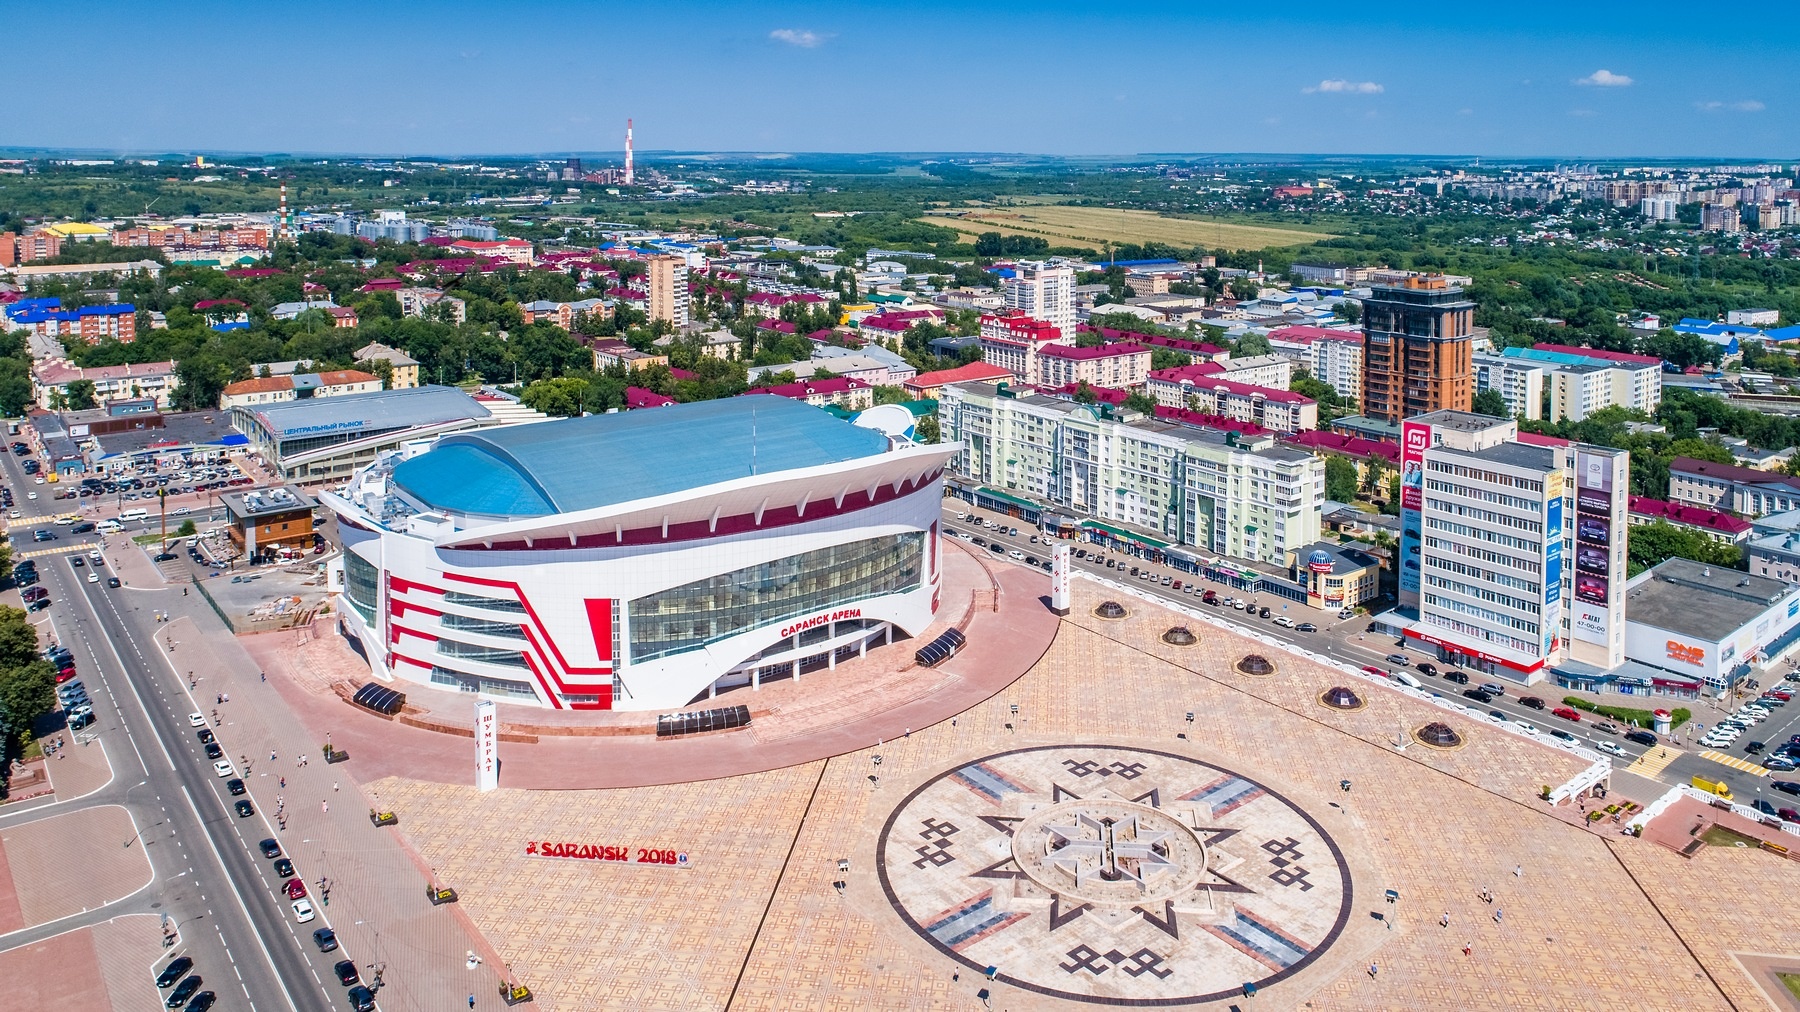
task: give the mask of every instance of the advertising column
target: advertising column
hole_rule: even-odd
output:
[[[1406,421],[1402,425],[1401,485],[1401,519],[1402,531],[1399,570],[1399,600],[1401,607],[1416,609],[1420,603],[1420,566],[1422,536],[1423,456],[1431,444],[1431,427],[1429,423]]]
[[[1575,485],[1574,565],[1570,628],[1571,658],[1605,669],[1615,668],[1625,660],[1625,623],[1624,590],[1627,560],[1626,538],[1629,480],[1629,456],[1623,451],[1581,445],[1574,453]]]
[[[497,788],[498,768],[497,744],[498,728],[495,704],[493,700],[484,698],[475,702],[475,741],[477,757],[477,785],[480,792],[488,792]]]
[[[1070,612],[1070,600],[1071,546],[1066,543],[1057,543],[1052,550],[1052,568],[1051,609],[1054,614],[1066,617]]]
[[[1553,659],[1560,645],[1562,630],[1562,579],[1564,548],[1563,528],[1565,484],[1563,470],[1555,469],[1545,476],[1545,540],[1543,558],[1542,606],[1540,630],[1542,634],[1542,657]]]

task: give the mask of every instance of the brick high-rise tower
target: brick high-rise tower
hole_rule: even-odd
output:
[[[1396,286],[1377,286],[1363,304],[1364,356],[1362,411],[1367,416],[1396,423],[1413,416],[1439,410],[1470,411],[1474,387],[1471,330],[1475,303],[1464,298],[1461,287],[1450,284],[1441,274],[1410,277]]]

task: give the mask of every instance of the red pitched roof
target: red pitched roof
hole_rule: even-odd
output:
[[[1367,439],[1324,430],[1312,430],[1296,434],[1283,440],[1287,444],[1311,451],[1320,450],[1339,453],[1358,458],[1365,458],[1371,454],[1377,454],[1396,464],[1400,461],[1401,449],[1397,443]]]
[[[749,390],[742,395],[770,394],[803,400],[810,395],[819,394],[834,394],[851,390],[869,388],[870,384],[858,379],[846,377],[830,377],[832,378],[800,380],[792,383]]]
[[[1297,343],[1311,343],[1318,340],[1332,340],[1361,342],[1362,334],[1358,332],[1332,329],[1306,325],[1295,325],[1275,329],[1268,334],[1270,341],[1283,341]]]
[[[1130,396],[1128,391],[1090,385],[1085,388],[1093,394],[1097,402],[1116,406],[1121,404]],[[1077,383],[1039,391],[1047,395],[1073,401],[1083,385]]]
[[[983,362],[973,362],[955,368],[918,374],[902,384],[909,388],[924,390],[962,382],[1007,380],[1012,376],[1008,370]]]
[[[1051,344],[1039,349],[1039,354],[1046,357],[1073,360],[1090,360],[1113,357],[1143,355],[1150,355],[1150,349],[1134,344],[1113,344],[1084,347]]]
[[[626,392],[626,409],[633,409],[659,407],[672,405],[676,403],[674,399],[640,387],[628,386]]]
[[[1752,523],[1726,513],[1639,496],[1631,496],[1629,502],[1630,512],[1637,515],[1655,518],[1673,523],[1713,530],[1736,536],[1752,529]]]
[[[1171,421],[1192,427],[1225,431],[1233,431],[1248,435],[1258,435],[1265,434],[1267,430],[1248,422],[1242,422],[1223,416],[1193,411],[1183,408],[1174,408],[1159,405],[1155,410],[1155,416],[1160,419]]]

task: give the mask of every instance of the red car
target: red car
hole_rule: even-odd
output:
[[[1551,711],[1553,715],[1573,722],[1579,722],[1581,719],[1580,715],[1576,710],[1566,707],[1559,707]]]
[[[1381,668],[1369,665],[1365,665],[1362,669],[1364,673],[1384,678],[1388,678],[1388,672]]]
[[[284,885],[285,892],[289,899],[299,899],[303,898],[308,894],[304,883],[301,879],[296,877],[288,880]]]
[[[1784,690],[1771,690],[1764,695],[1779,699],[1785,702],[1792,700],[1792,693]]]
[[[75,677],[76,673],[75,669],[71,668],[61,670],[57,675],[55,679],[56,683],[60,684],[69,680]]]

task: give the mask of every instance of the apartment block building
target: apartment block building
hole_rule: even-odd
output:
[[[1363,337],[1360,333],[1312,326],[1290,326],[1275,329],[1267,336],[1273,352],[1304,368],[1315,378],[1331,386],[1338,396],[1359,401],[1362,395]]]
[[[963,444],[953,466],[964,475],[991,487],[1026,492],[1076,514],[1129,525],[1210,553],[1281,566],[1289,553],[1319,538],[1324,490],[1324,462],[1308,453],[1276,444],[1272,437],[1200,429],[1032,393],[1016,395],[992,383],[959,383],[943,387],[939,396],[944,438]]]
[[[1580,420],[1605,407],[1618,406],[1652,414],[1660,404],[1662,393],[1662,361],[1656,357],[1563,345],[1540,343],[1530,348],[1508,348],[1502,353],[1505,358],[1540,364],[1550,370],[1546,377],[1546,389],[1550,394],[1549,421]]]
[[[170,402],[170,396],[179,383],[174,361],[126,364],[82,369],[62,360],[42,360],[34,366],[33,377],[39,406],[51,410],[55,401],[67,397],[69,384],[86,379],[94,384],[94,396],[97,401],[145,398],[153,400],[159,409],[166,409]]]
[[[689,321],[689,308],[690,292],[687,261],[682,255],[660,254],[645,258],[647,269],[648,299],[648,314],[650,319],[668,321],[678,329],[685,327]]]
[[[1472,335],[1474,303],[1463,296],[1463,289],[1442,275],[1415,275],[1402,278],[1396,284],[1375,286],[1363,303],[1364,322],[1363,414],[1393,423],[1418,415],[1443,410],[1468,411],[1473,394]]]
[[[995,314],[984,314],[979,320],[978,343],[984,363],[1004,369],[1021,381],[1028,381],[1036,374],[1038,353],[1044,348],[1051,346],[1073,346],[1074,339],[1052,323],[1034,318],[1023,311],[1014,309]]]
[[[26,329],[38,336],[50,338],[77,337],[86,342],[112,339],[122,343],[134,343],[136,334],[135,306],[131,304],[112,304],[80,307],[72,310],[44,307],[7,313],[7,327]]]
[[[1318,421],[1317,402],[1291,391],[1236,382],[1219,375],[1202,372],[1207,366],[1186,366],[1149,372],[1144,389],[1159,405],[1226,417],[1284,434],[1316,429]]]
[[[1042,387],[1057,387],[1085,382],[1090,385],[1120,389],[1142,387],[1150,370],[1152,353],[1149,348],[1132,344],[1113,344],[1085,347],[1061,344],[1046,344],[1038,349],[1034,359],[1035,367],[1029,382]]]
[[[1014,265],[1014,276],[1003,281],[1003,291],[1007,307],[1054,326],[1067,338],[1072,340],[1076,331],[1075,302],[1075,275],[1073,267],[1026,261]]]
[[[1502,355],[1476,353],[1471,358],[1476,392],[1496,390],[1504,397],[1509,417],[1537,420],[1543,418],[1545,385],[1550,373],[1550,367],[1543,363]]]

